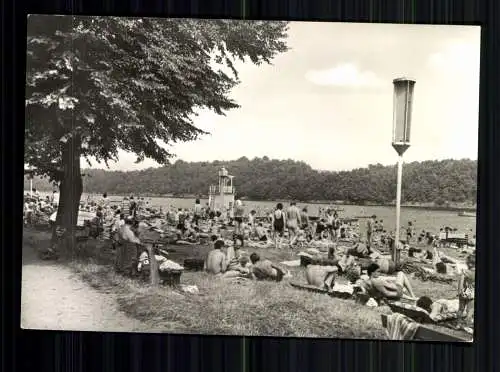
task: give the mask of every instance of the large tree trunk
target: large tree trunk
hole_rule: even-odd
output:
[[[59,185],[60,195],[57,216],[55,225],[65,229],[65,237],[63,247],[71,252],[75,246],[75,228],[77,224],[79,205],[83,187],[80,164],[81,148],[81,140],[78,136],[74,136],[62,145],[63,177]]]

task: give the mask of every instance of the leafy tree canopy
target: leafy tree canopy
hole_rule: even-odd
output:
[[[89,161],[92,156],[99,162],[116,159],[119,148],[136,153],[138,162],[148,157],[165,164],[172,154],[161,144],[195,140],[203,132],[194,125],[193,119],[199,109],[208,108],[219,114],[239,106],[227,94],[239,81],[234,62],[238,60],[249,60],[256,64],[269,63],[276,54],[288,50],[285,43],[287,24],[283,22],[174,19],[139,19],[107,17],[29,16],[27,35],[26,144],[25,161],[53,180],[60,181],[63,175],[61,146],[77,135],[81,142],[80,152]]]
[[[26,115],[25,132],[25,164],[33,169],[36,174],[48,176],[52,180],[59,183],[61,194],[57,220],[70,230],[75,225],[78,205],[82,190],[80,158],[84,157],[91,166],[91,158],[104,163],[117,158],[119,148],[135,153],[139,162],[147,156],[164,165],[172,155],[165,145],[197,139],[204,132],[195,126],[194,118],[200,109],[209,109],[221,115],[239,105],[229,97],[230,91],[239,81],[235,64],[236,60],[248,60],[256,64],[269,63],[276,54],[287,50],[286,40],[287,22],[170,19],[136,19],[111,17],[29,16],[27,31]]]

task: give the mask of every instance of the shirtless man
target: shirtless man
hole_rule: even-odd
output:
[[[377,300],[383,299],[394,300],[398,300],[404,298],[414,301],[417,300],[413,291],[411,284],[405,274],[401,271],[397,273],[395,278],[383,277],[379,277],[380,269],[376,263],[372,263],[367,269],[368,279],[361,282],[361,286],[364,291]]]
[[[309,265],[308,265],[306,269],[306,279],[309,285],[315,286],[319,288],[323,288],[329,290],[333,289],[335,282],[336,275],[339,267],[335,266]]]
[[[221,240],[217,240],[214,244],[214,248],[209,253],[207,258],[205,262],[205,269],[208,273],[215,274],[220,274],[225,272],[227,268],[228,264],[226,257],[226,255],[221,251],[224,246],[224,242]]]
[[[376,219],[376,215],[372,215],[370,219],[367,220],[367,228],[366,232],[367,234],[367,247],[370,248],[371,248],[373,240],[373,237],[374,227]]]
[[[301,220],[301,214],[295,202],[291,202],[289,207],[286,212],[286,217],[287,227],[289,232],[290,238],[290,246],[293,246],[297,238],[297,232],[299,228]]]
[[[281,269],[273,264],[270,260],[261,260],[259,255],[256,253],[252,253],[250,256],[250,260],[252,264],[251,270],[252,278],[256,280],[264,280],[281,281],[285,275],[285,272]]]
[[[244,208],[242,203],[239,199],[235,201],[234,212],[235,229],[234,232],[234,240],[233,238],[235,245],[237,240],[239,237],[243,246],[243,239],[242,235],[243,235],[242,227],[244,215]]]

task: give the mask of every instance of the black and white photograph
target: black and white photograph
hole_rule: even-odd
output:
[[[462,342],[473,342],[474,326],[480,40],[480,26],[456,26],[170,18],[138,18],[33,14],[27,19],[21,318],[22,329],[85,331]]]

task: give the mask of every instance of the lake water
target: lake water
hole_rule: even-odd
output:
[[[447,226],[453,228],[457,228],[459,232],[466,233],[466,232],[475,234],[476,228],[476,218],[472,217],[460,217],[456,211],[437,211],[402,207],[401,210],[401,225],[406,226],[410,220],[413,224],[417,233],[423,230],[433,232],[438,232],[440,228]],[[369,216],[376,215],[378,220],[383,220],[384,226],[387,230],[395,230],[395,207],[375,206],[367,206],[339,205],[335,207],[344,208],[344,211],[339,212],[339,216],[344,217]],[[147,199],[153,207],[161,207],[165,210],[170,207],[181,208],[192,208],[196,199],[172,198],[152,197]],[[270,210],[276,206],[277,202],[259,201],[251,201],[247,200],[243,202],[248,213],[252,209],[260,211]],[[307,205],[310,216],[316,216],[320,207],[325,208],[329,206],[326,204],[316,204],[298,203],[299,209]],[[122,197],[109,195],[110,201],[117,201],[122,200]],[[207,199],[201,199],[202,206],[209,201]],[[86,199],[88,194],[82,194],[82,200]],[[362,219],[360,222],[363,230],[365,225]],[[45,193],[41,192],[42,195],[48,195],[51,193]],[[98,197],[101,195],[92,195],[91,197]],[[283,203],[286,207],[289,203]]]

